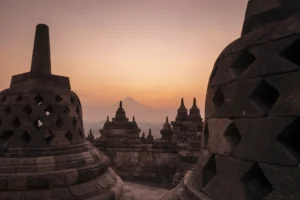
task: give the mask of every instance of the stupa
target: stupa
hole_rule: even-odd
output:
[[[82,110],[80,101],[77,95],[71,91],[69,78],[51,74],[50,48],[49,29],[43,23],[36,26],[36,32],[32,59],[31,72],[25,73],[13,76],[9,88],[0,92],[0,199],[29,200],[103,200],[133,198],[131,192],[124,188],[122,181],[109,166],[110,160],[103,155],[86,140],[84,133],[82,121]]]
[[[247,8],[244,25],[241,37],[226,47],[217,60],[213,69],[209,82],[206,99],[205,120],[201,154],[195,170],[186,174],[180,185],[162,199],[175,199],[188,200],[192,199],[205,200],[209,199],[216,200],[285,200],[300,199],[300,170],[299,166],[300,156],[300,124],[299,120],[300,112],[300,59],[299,55],[300,45],[300,1],[290,0],[249,0]]]

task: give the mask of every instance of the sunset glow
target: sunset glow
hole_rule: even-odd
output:
[[[0,90],[7,88],[13,75],[29,71],[30,67],[35,27],[39,23],[46,23],[50,29],[52,73],[70,77],[72,89],[80,96],[83,107],[94,105],[109,105],[129,96],[146,105],[159,108],[178,108],[181,96],[185,98],[187,105],[191,105],[192,98],[196,97],[200,108],[203,113],[207,82],[214,63],[219,53],[223,50],[225,46],[239,36],[247,1],[235,0],[228,1],[212,0],[93,0],[86,1],[78,0],[28,0],[24,1],[14,0],[0,0],[0,68],[1,72],[0,85]],[[89,113],[84,114],[88,117]]]

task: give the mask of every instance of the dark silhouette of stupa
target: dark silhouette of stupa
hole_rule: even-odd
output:
[[[300,1],[292,0],[249,0],[244,25],[241,37],[232,43],[221,53],[214,66],[209,82],[206,99],[205,120],[204,130],[202,136],[202,148],[200,157],[197,165],[193,172],[188,172],[179,186],[162,198],[170,200],[180,199],[185,200],[285,200],[300,199],[300,170],[299,166],[300,156],[300,58],[299,54],[300,50]]]
[[[122,181],[109,166],[111,161],[103,155],[86,140],[84,133],[82,121],[82,110],[80,101],[77,95],[70,90],[69,78],[51,74],[49,31],[48,27],[43,24],[37,25],[32,59],[31,72],[13,76],[10,88],[0,92],[0,200],[88,200],[97,199],[102,200],[126,198],[133,198],[129,190],[123,188]]]

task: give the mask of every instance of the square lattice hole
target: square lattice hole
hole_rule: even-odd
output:
[[[8,106],[6,106],[4,110],[5,113],[7,114],[11,114],[11,108]]]
[[[71,132],[69,131],[68,131],[65,133],[65,137],[71,142],[73,138],[73,136]]]
[[[28,106],[26,106],[21,110],[28,115],[29,115],[33,112],[32,111],[31,107],[27,105]]]
[[[6,102],[7,99],[6,96],[2,96],[4,97],[1,97],[0,102],[1,100],[1,104],[2,103]]]
[[[51,106],[47,106],[44,111],[45,111],[45,113],[48,117],[53,111],[53,110]]]
[[[55,99],[57,103],[59,103],[63,101],[63,99],[60,95],[56,95]]]
[[[44,98],[39,94],[34,97],[35,102],[39,105],[41,105],[41,104],[44,100]]]
[[[12,123],[12,124],[14,127],[15,128],[19,128],[21,124],[18,118],[15,118]]]
[[[26,131],[20,136],[22,141],[26,143],[29,143],[30,142],[32,137],[31,136],[28,131]]]
[[[20,95],[18,95],[15,99],[16,102],[19,103],[23,100],[23,97]]]
[[[5,131],[0,135],[0,139],[5,141],[9,140],[12,136],[14,132],[12,131]]]
[[[62,120],[60,118],[56,121],[56,125],[59,129],[62,128],[63,124],[64,124]]]
[[[36,119],[38,120],[35,120],[33,124],[36,129],[39,130],[42,128],[43,124],[43,123],[40,119]]]
[[[54,134],[51,130],[46,130],[44,133],[44,139],[47,144],[50,144],[53,139],[55,135]]]

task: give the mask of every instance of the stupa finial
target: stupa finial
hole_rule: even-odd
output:
[[[47,25],[43,24],[38,24],[36,27],[35,37],[34,44],[32,59],[31,70],[31,72],[38,72],[46,74],[51,74],[51,67],[50,48],[50,44],[49,29]]]

